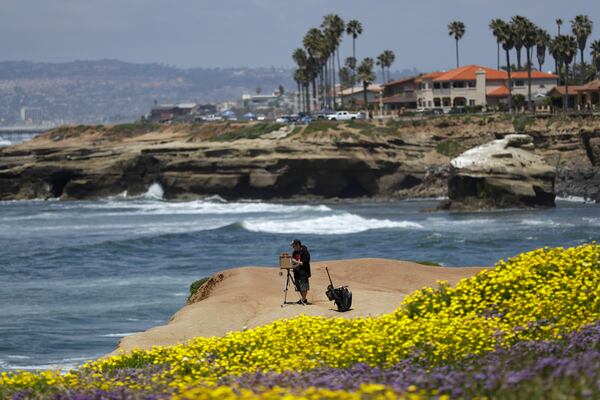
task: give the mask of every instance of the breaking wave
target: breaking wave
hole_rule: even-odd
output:
[[[302,221],[281,219],[269,220],[246,220],[242,222],[242,227],[247,230],[254,232],[273,233],[288,233],[329,235],[349,234],[363,232],[370,230],[399,228],[408,229],[423,229],[422,225],[414,222],[406,221],[394,221],[387,219],[369,219],[356,215],[348,213],[342,213],[344,214],[304,219]]]

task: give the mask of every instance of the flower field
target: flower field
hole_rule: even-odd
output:
[[[424,288],[408,296],[395,312],[377,317],[348,320],[343,318],[301,317],[278,321],[247,331],[231,333],[223,337],[197,338],[183,345],[153,348],[89,362],[77,370],[62,374],[56,371],[3,373],[0,378],[0,398],[33,399],[39,398],[68,399],[213,399],[244,398],[373,399],[516,398],[531,399],[600,398],[600,246],[593,243],[573,248],[545,248],[518,255],[451,287],[440,281],[437,288]]]

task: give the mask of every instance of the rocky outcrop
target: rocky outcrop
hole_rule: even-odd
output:
[[[187,199],[215,195],[228,199],[278,199],[390,197],[399,199],[446,196],[448,191],[449,160],[460,152],[513,134],[513,126],[504,116],[475,118],[471,116],[463,120],[442,117],[420,122],[326,124],[301,127],[282,126],[255,139],[238,139],[243,131],[253,128],[251,124],[205,124],[139,127],[133,130],[128,126],[104,127],[62,127],[20,145],[0,148],[0,200],[29,199],[36,198],[91,199],[122,194],[137,195],[144,193],[154,183],[161,184],[166,199]],[[562,125],[540,118],[526,131],[533,139],[535,153],[556,170],[555,188],[558,196],[578,196],[600,202],[600,120],[568,120]],[[532,199],[531,190],[541,189],[540,196],[547,191],[544,185],[524,185],[519,178],[516,164],[508,174],[515,190],[521,190],[518,200],[505,201],[509,204],[551,203]],[[477,187],[478,178],[473,176],[460,182],[466,191]],[[518,162],[517,158],[494,156],[492,162]],[[529,144],[508,147],[525,151]],[[486,188],[502,188],[501,183]]]
[[[555,168],[547,164],[542,157],[533,153],[533,139],[530,135],[514,134],[468,150],[450,162],[451,167],[448,179],[448,193],[449,201],[444,207],[457,210],[527,207],[551,207],[555,205],[554,181],[555,177]]]

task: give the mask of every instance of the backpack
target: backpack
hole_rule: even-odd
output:
[[[328,285],[326,292],[326,296],[330,301],[334,301],[337,307],[339,312],[343,312],[347,311],[351,309],[352,301],[352,295],[351,291],[349,291],[347,286],[343,286],[336,288],[333,285],[327,266],[326,269],[330,281],[330,285]]]

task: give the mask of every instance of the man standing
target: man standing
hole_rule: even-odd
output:
[[[310,254],[306,246],[302,245],[301,240],[295,239],[292,244],[294,250],[292,256],[292,263],[294,267],[294,278],[297,290],[300,292],[302,298],[298,302],[298,304],[309,304],[306,298],[309,287],[309,277],[311,276],[310,265]]]

